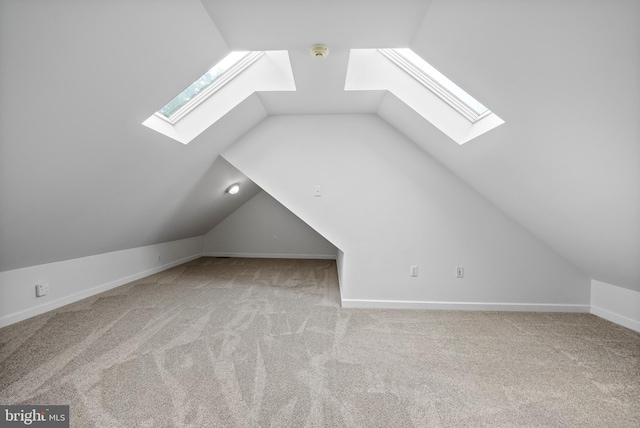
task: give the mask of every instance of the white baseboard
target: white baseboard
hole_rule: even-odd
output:
[[[635,320],[595,306],[591,306],[591,313],[602,318],[625,327],[631,329],[635,331],[640,332],[640,321]]]
[[[268,253],[249,253],[207,252],[202,255],[206,257],[223,257],[246,258],[262,258],[285,259],[317,259],[336,260],[338,255],[306,254],[290,254]]]
[[[157,244],[39,265],[8,271],[0,272],[0,328],[9,325],[111,289],[189,261],[202,256],[203,236]],[[49,283],[49,293],[42,297],[35,297],[35,286],[39,283]]]
[[[197,248],[200,244],[199,237],[186,240],[78,259],[0,273],[0,316],[0,328],[26,319],[128,283],[171,268],[203,256],[214,257],[268,258],[310,259],[321,259],[336,260],[338,255],[251,253],[202,253]],[[390,300],[342,299],[342,308],[367,308],[445,310],[492,311],[553,312],[590,313],[640,333],[640,293],[635,291],[593,280],[591,290],[591,304],[561,304],[469,302],[415,301]],[[103,282],[86,289],[77,286],[76,292],[69,288],[62,296],[38,305],[33,305],[34,300],[18,299],[14,292],[24,290],[32,298],[33,286],[37,281],[49,279],[60,284],[73,280],[80,286],[90,285],[90,280],[85,279],[93,277],[95,268],[105,268],[109,270],[123,260],[127,260],[137,257],[138,272],[113,279],[103,276]],[[189,255],[161,265],[154,266],[155,255],[167,251],[175,257],[180,257],[180,253]],[[80,268],[85,271],[86,278],[78,278],[72,275]],[[144,269],[145,265],[154,267]],[[12,308],[15,312],[7,314]]]
[[[640,332],[640,292],[635,291],[599,281],[591,280],[591,313],[595,315],[638,332]]]
[[[18,312],[0,318],[0,328],[55,309],[63,306],[112,289],[120,286],[171,268],[196,259],[202,256],[199,254],[188,257],[131,275],[96,286],[92,287],[81,292],[76,293]]]
[[[342,307],[347,308],[373,308],[396,309],[450,310],[489,311],[541,312],[557,312],[590,313],[590,305],[564,304],[536,304],[520,303],[454,302],[420,301],[373,300],[353,299],[342,299]]]

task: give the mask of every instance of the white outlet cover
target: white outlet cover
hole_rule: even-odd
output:
[[[44,296],[48,294],[49,286],[47,283],[41,283],[36,285],[36,297],[40,297]]]
[[[411,265],[410,268],[410,276],[413,277],[417,277],[418,275],[418,266],[416,265]]]

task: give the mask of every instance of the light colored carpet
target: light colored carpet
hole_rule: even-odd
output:
[[[70,404],[72,426],[79,427],[342,427],[444,427],[473,426],[640,427],[640,334],[587,314],[565,314],[341,309],[334,261],[202,258],[0,330],[0,404]]]

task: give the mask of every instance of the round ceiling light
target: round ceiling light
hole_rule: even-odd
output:
[[[240,188],[239,184],[237,183],[235,183],[228,187],[225,192],[233,195],[238,193]]]
[[[325,46],[320,44],[316,44],[311,48],[310,53],[314,58],[320,59],[324,59],[329,53],[329,49]]]

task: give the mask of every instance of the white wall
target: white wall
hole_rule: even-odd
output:
[[[344,252],[341,271],[343,305],[410,307],[473,303],[479,310],[488,308],[589,311],[590,279],[502,212],[375,115],[310,116],[276,116],[268,118],[224,152],[222,156],[277,200]],[[454,278],[455,266],[465,267],[465,279]],[[419,277],[409,277],[409,265],[419,265]],[[322,187],[323,197],[314,197],[314,187]]]
[[[505,120],[504,124],[459,149],[441,137],[418,114],[387,96],[377,113],[492,202],[592,278],[640,292],[640,125],[640,54],[640,0],[619,0],[507,1],[503,0],[463,1],[435,0],[409,46],[436,68]],[[482,34],[480,43],[469,43],[478,34]]]
[[[8,325],[144,277],[202,256],[203,237],[191,238],[64,261],[0,272],[0,327]],[[35,285],[42,282],[49,283],[49,292],[46,296],[35,298]]]
[[[142,0],[117,2],[60,0],[26,2],[0,1],[0,193],[0,272],[201,236],[249,198],[225,198],[224,188],[235,181],[245,182],[245,178],[216,158],[219,153],[267,115],[258,95],[252,95],[186,146],[142,126],[142,122],[230,51],[199,0],[169,1]],[[173,35],[158,44],[158,36],[169,28]],[[91,96],[85,91],[69,89],[90,87]]]
[[[204,251],[206,255],[211,256],[289,258],[313,258],[336,259],[338,250],[328,241],[265,192],[263,190],[222,221],[207,234],[204,239]]]
[[[592,279],[591,284],[591,313],[613,322],[634,330],[640,332],[640,292],[635,291],[598,281]]]

